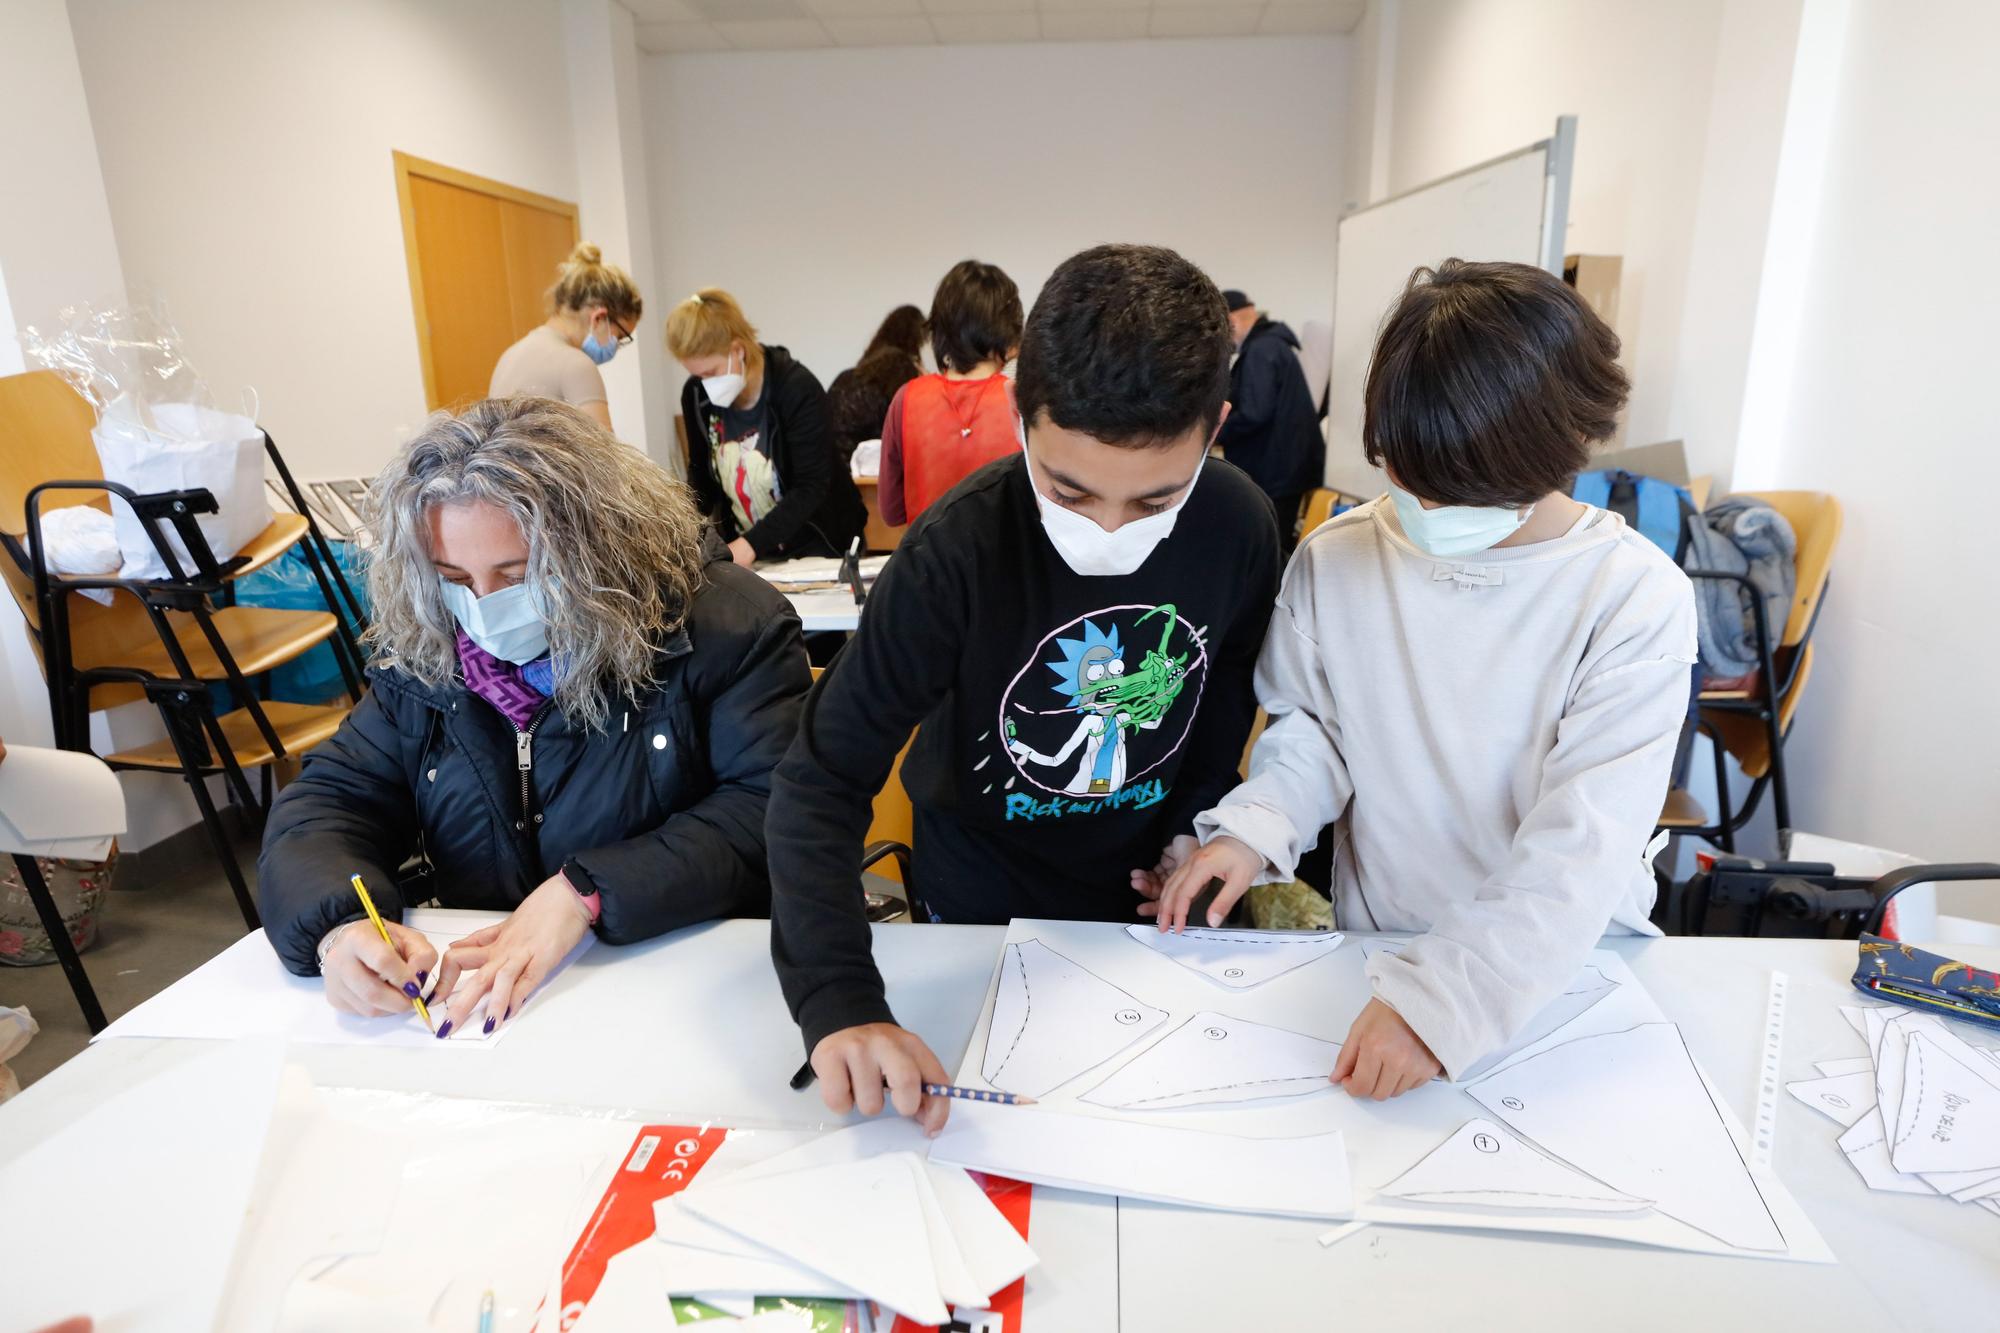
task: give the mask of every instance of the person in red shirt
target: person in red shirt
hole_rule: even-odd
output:
[[[884,521],[899,526],[914,520],[925,508],[983,465],[1018,452],[1022,443],[1003,368],[1018,352],[1023,326],[1023,309],[1017,285],[997,266],[966,259],[955,265],[939,284],[928,319],[937,372],[910,381],[897,392],[884,421],[878,495]]]

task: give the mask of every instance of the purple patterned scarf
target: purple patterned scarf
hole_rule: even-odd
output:
[[[457,652],[467,688],[496,709],[518,729],[524,730],[549,697],[530,680],[540,662],[517,666],[498,658],[482,649],[460,629],[456,639]]]

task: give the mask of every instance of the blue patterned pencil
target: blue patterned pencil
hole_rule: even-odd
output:
[[[1034,1098],[1015,1095],[998,1091],[978,1089],[946,1084],[926,1083],[922,1088],[927,1095],[998,1104],[1023,1106],[1036,1104]]]

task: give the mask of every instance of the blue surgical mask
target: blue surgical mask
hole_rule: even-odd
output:
[[[618,349],[619,344],[615,339],[607,343],[600,343],[593,332],[588,334],[581,345],[581,350],[596,364],[600,366],[612,360]]]
[[[478,598],[469,587],[440,580],[444,602],[463,631],[480,648],[495,657],[520,666],[543,656],[548,650],[544,609],[539,593],[526,581]]]
[[[1533,504],[1517,508],[1502,507],[1448,506],[1426,509],[1415,496],[1392,483],[1388,487],[1402,531],[1413,544],[1435,557],[1453,559],[1486,550],[1511,536],[1533,514]]]

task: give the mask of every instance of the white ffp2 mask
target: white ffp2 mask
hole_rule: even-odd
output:
[[[703,388],[710,402],[718,408],[729,408],[747,385],[747,377],[744,372],[732,370],[720,375],[701,377]]]
[[[1208,456],[1204,448],[1196,470],[1177,500],[1162,511],[1124,524],[1109,532],[1083,514],[1071,510],[1049,499],[1035,482],[1033,460],[1023,439],[1023,451],[1029,470],[1029,483],[1037,501],[1042,528],[1066,565],[1077,574],[1087,576],[1122,576],[1136,571],[1159,543],[1171,534],[1179,513],[1192,493]]]

